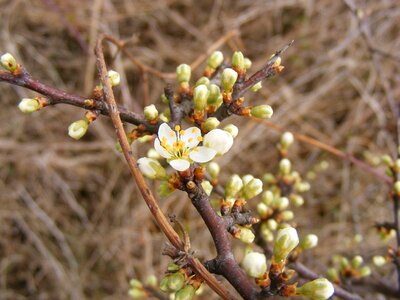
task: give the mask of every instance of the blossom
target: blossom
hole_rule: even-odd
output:
[[[233,143],[233,139],[231,135],[225,131],[219,129],[215,129],[206,134],[203,139],[200,129],[196,127],[191,127],[183,131],[179,125],[176,125],[173,131],[165,122],[159,126],[158,136],[155,140],[154,147],[161,156],[167,159],[170,165],[175,169],[179,171],[183,171],[189,168],[192,162],[205,163],[213,159],[216,155],[225,153],[229,150]],[[203,142],[203,146],[198,146],[200,142]]]
[[[297,288],[296,291],[299,295],[302,295],[310,298],[316,300],[325,300],[329,298],[333,295],[334,291],[334,288],[332,284],[327,279],[323,278],[319,278],[317,279],[307,283],[302,286]]]

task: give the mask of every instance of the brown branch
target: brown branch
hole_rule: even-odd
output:
[[[107,70],[102,49],[102,41],[104,40],[104,36],[100,36],[96,44],[96,62],[99,72],[101,81],[103,85],[103,91],[109,107],[110,115],[114,126],[125,158],[138,187],[144,199],[157,223],[172,245],[179,249],[184,249],[184,245],[179,236],[169,223],[167,219],[161,210],[138,167],[135,159],[132,154],[123,126],[113,93],[112,87],[107,75]],[[200,275],[214,291],[224,299],[233,299],[229,292],[219,283],[213,275],[211,275],[197,259],[191,259],[191,265],[196,273]]]

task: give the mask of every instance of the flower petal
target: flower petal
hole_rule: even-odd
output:
[[[178,171],[182,171],[187,170],[190,166],[190,162],[188,160],[182,159],[175,159],[170,161],[169,162],[169,163],[174,169]]]
[[[172,146],[176,141],[176,132],[171,129],[167,123],[164,123],[160,125],[158,132],[158,137],[160,141],[163,141],[164,138],[169,145]]]
[[[200,163],[204,163],[209,161],[214,158],[217,152],[214,149],[202,146],[201,146],[194,149],[190,152],[189,157],[194,161]]]
[[[191,127],[187,129],[186,129],[182,135],[181,136],[181,140],[186,144],[184,145],[190,149],[191,149],[197,146],[199,143],[201,139],[201,132],[199,128],[195,127]]]
[[[212,130],[204,136],[203,145],[210,148],[214,149],[217,153],[217,155],[222,155],[229,151],[229,150],[233,144],[233,138],[231,134],[230,134],[226,131],[219,129],[215,129],[213,130]]]
[[[164,147],[162,147],[158,138],[156,138],[154,142],[154,147],[157,152],[163,157],[168,159],[169,157],[170,159],[171,155]]]

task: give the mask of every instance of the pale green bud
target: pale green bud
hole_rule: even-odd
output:
[[[169,104],[169,101],[165,94],[163,94],[165,93],[161,94],[160,98],[161,98],[162,103],[167,104]]]
[[[334,288],[331,282],[324,278],[320,278],[315,280],[314,280],[305,284],[302,286],[297,288],[296,291],[299,294],[303,296],[308,297],[315,300],[325,300],[329,298],[333,295],[334,291]]]
[[[396,172],[400,172],[400,159],[396,159],[394,167],[396,171]]]
[[[253,92],[255,92],[259,91],[262,87],[262,82],[260,82],[262,81],[258,82],[252,86],[250,90]]]
[[[220,172],[220,167],[216,162],[212,162],[208,164],[206,168],[212,179],[213,179],[217,178]]]
[[[211,84],[210,87],[210,91],[209,96],[207,100],[208,105],[212,105],[216,106],[222,102],[222,97],[219,86],[215,85],[216,84]]]
[[[207,133],[208,132],[218,127],[220,123],[220,122],[217,118],[213,117],[209,117],[204,123],[204,129]]]
[[[224,91],[231,91],[237,79],[238,75],[238,73],[234,70],[230,68],[227,68],[223,70],[221,77],[221,85]]]
[[[242,264],[243,268],[248,276],[255,278],[259,278],[263,276],[267,270],[267,264],[265,255],[261,253],[255,252],[250,252],[245,255],[245,256],[242,262]]]
[[[180,64],[176,69],[177,78],[179,83],[187,83],[190,81],[191,73],[191,68],[189,65],[185,64]]]
[[[150,121],[155,120],[158,116],[159,113],[154,104],[153,104],[146,106],[144,109],[144,115],[146,119],[146,120]]]
[[[186,285],[175,294],[175,300],[191,300],[194,296],[196,291],[194,287],[195,286],[190,285]]]
[[[133,288],[131,289],[130,289],[128,293],[131,298],[136,299],[141,299],[146,298],[147,295],[146,294],[144,290],[142,289]]]
[[[269,211],[268,206],[262,202],[261,202],[257,204],[257,211],[258,213],[261,217],[262,218],[266,217]]]
[[[275,231],[278,227],[278,222],[277,224],[276,220],[272,219],[269,219],[266,223],[268,228],[272,231]]]
[[[265,221],[261,226],[261,235],[265,241],[270,242],[272,242],[274,240],[274,236],[272,231],[268,228],[268,225]]]
[[[339,276],[338,271],[334,268],[329,268],[326,273],[327,276],[329,280],[336,282],[339,281]]]
[[[107,74],[108,77],[112,86],[118,86],[120,83],[121,77],[120,79],[120,74],[117,72],[113,70],[109,70]]]
[[[290,132],[285,132],[281,137],[280,143],[283,149],[287,149],[290,145],[291,146],[294,141],[294,137],[292,133]]]
[[[290,173],[291,169],[291,163],[289,159],[285,158],[283,159],[281,159],[279,165],[279,171],[281,175],[288,175]]]
[[[251,113],[250,111],[251,116],[258,118],[264,119],[268,119],[272,117],[273,113],[271,106],[267,105],[260,105],[251,108]]]
[[[281,214],[283,220],[285,221],[289,221],[293,219],[294,218],[294,214],[293,211],[285,210],[287,211],[283,211]]]
[[[170,292],[168,285],[169,281],[169,277],[170,277],[169,275],[165,277],[161,280],[160,285],[160,290],[166,293]]]
[[[142,288],[143,286],[141,282],[139,280],[135,279],[131,279],[129,283],[132,288]]]
[[[149,275],[146,279],[146,283],[148,286],[155,287],[157,286],[157,281],[158,281],[156,276],[154,275]]]
[[[374,256],[373,258],[373,262],[375,266],[380,267],[381,267],[387,263],[387,259],[385,257],[381,256]]]
[[[86,133],[88,129],[88,122],[85,120],[79,120],[70,124],[68,128],[68,135],[72,138],[76,140],[78,140],[83,137]]]
[[[243,182],[239,175],[235,174],[229,178],[229,179],[226,185],[225,192],[225,198],[234,198],[237,194],[242,188],[243,186]]]
[[[248,58],[246,58],[248,57],[244,58],[244,65],[245,69],[250,69],[252,65],[252,61]]]
[[[167,179],[168,177],[166,171],[162,166],[158,160],[146,157],[143,157],[137,160],[138,167],[144,176],[150,179]]]
[[[241,70],[245,69],[245,65],[244,56],[242,52],[238,51],[235,51],[232,57],[232,65],[235,69],[240,70]]]
[[[250,244],[251,243],[254,241],[255,237],[254,233],[248,228],[240,226],[238,226],[240,229],[240,236],[239,238],[242,242]]]
[[[304,198],[302,196],[295,194],[291,194],[290,196],[290,200],[296,207],[300,207],[301,206],[304,204]]]
[[[204,76],[200,78],[196,81],[195,86],[196,87],[203,84],[203,85],[207,86],[208,90],[210,87],[210,81],[206,76],[205,78]]]
[[[207,64],[210,68],[215,69],[217,69],[222,63],[224,59],[223,55],[221,51],[214,51],[210,56],[207,62]]]
[[[272,206],[282,211],[286,209],[289,205],[289,199],[286,197],[276,197],[272,203]]]
[[[175,291],[179,290],[183,287],[185,279],[183,274],[181,272],[177,272],[169,276],[168,281],[168,289],[171,291]]]
[[[268,206],[272,205],[274,198],[274,194],[270,191],[269,190],[265,191],[262,195],[262,199],[263,203],[264,203]]]
[[[310,184],[307,182],[298,182],[300,183],[296,183],[295,186],[296,191],[300,192],[301,193],[306,192],[310,190]]]
[[[27,98],[23,98],[19,104],[18,107],[23,113],[32,113],[40,109],[40,104],[38,100],[34,99]]]
[[[255,197],[262,192],[262,188],[263,184],[261,180],[257,178],[254,178],[246,184],[244,185],[243,190],[243,197],[248,200]]]
[[[204,110],[207,104],[207,100],[209,95],[209,91],[206,85],[203,84],[196,87],[195,88],[193,94],[194,108],[196,111],[200,111]]]
[[[339,257],[339,266],[340,270],[343,270],[347,268],[350,264],[347,258],[343,257]]]
[[[389,155],[385,154],[387,155],[383,155],[382,158],[382,160],[385,165],[389,167],[391,167],[394,163],[392,159]]]
[[[250,174],[247,174],[243,176],[242,179],[244,185],[248,184],[253,178],[254,180],[254,176]]]
[[[165,113],[161,113],[159,116],[159,119],[164,122],[167,123],[169,122],[169,118]]]
[[[275,182],[275,177],[274,175],[270,173],[267,173],[263,175],[263,181],[270,184]]]
[[[362,264],[363,263],[363,259],[360,255],[356,255],[358,256],[353,257],[351,264],[354,269],[358,269]]]
[[[300,243],[300,247],[303,249],[310,249],[316,247],[318,243],[318,237],[314,234],[308,234],[302,239]]]
[[[161,156],[154,148],[150,148],[152,149],[149,149],[146,156],[153,159],[160,159],[161,157]]]
[[[299,243],[299,240],[297,232],[295,228],[291,227],[287,227],[279,230],[276,236],[276,240],[274,245],[273,254],[274,260],[277,262],[283,262],[294,248],[296,248]]]
[[[0,58],[0,63],[2,66],[2,67],[11,72],[13,72],[17,69],[18,65],[14,57],[9,53],[4,53]]]
[[[167,270],[170,272],[176,272],[181,268],[178,265],[172,262],[170,262],[167,267]]]
[[[394,189],[397,194],[400,194],[400,181],[396,181],[394,184]]]
[[[222,129],[228,132],[232,135],[233,138],[236,138],[237,136],[239,131],[238,127],[232,124],[229,124]]]
[[[201,184],[205,192],[209,197],[211,193],[213,189],[213,188],[212,184],[208,181],[207,180],[203,180]]]
[[[360,271],[360,276],[363,277],[367,277],[371,275],[371,270],[369,266],[365,266],[361,268]]]

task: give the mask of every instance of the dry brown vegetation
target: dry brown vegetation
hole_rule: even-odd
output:
[[[366,22],[361,22],[343,1],[314,0],[193,1],[63,0],[1,0],[0,5],[0,52],[11,52],[37,78],[46,83],[86,96],[97,82],[93,49],[97,33],[104,32],[128,41],[127,48],[137,59],[162,71],[172,72],[179,63],[191,63],[217,40],[232,30],[239,32],[220,48],[228,56],[238,48],[254,61],[252,70],[257,70],[275,50],[294,38],[295,43],[283,56],[284,71],[279,77],[265,82],[261,92],[250,97],[252,104],[268,102],[275,110],[272,122],[291,131],[308,135],[373,164],[377,163],[374,156],[395,152],[395,121],[389,105],[399,102],[400,30],[400,6],[398,1],[357,1],[358,13]],[[84,115],[80,109],[67,106],[50,107],[29,116],[21,114],[16,105],[21,98],[33,95],[30,91],[1,83],[0,145],[0,299],[126,299],[130,277],[142,279],[153,273],[161,278],[169,259],[160,255],[165,237],[160,233],[139,193],[120,154],[114,148],[116,137],[109,118],[102,117],[91,126],[89,133],[78,143],[67,136],[67,126]],[[302,175],[314,169],[324,160],[329,162],[329,169],[318,172],[306,197],[306,205],[295,211],[300,233],[316,233],[320,238],[319,246],[301,259],[316,272],[324,273],[333,254],[362,255],[368,259],[377,254],[385,254],[387,245],[380,240],[373,227],[376,222],[392,221],[393,215],[387,186],[378,178],[339,158],[306,143],[296,143],[289,156]],[[265,171],[276,171],[278,155],[275,147],[279,133],[263,124],[236,117],[230,120],[239,125],[241,130],[232,150],[218,161],[223,168],[222,182],[232,173],[262,175]],[[163,212],[177,214],[191,234],[192,247],[200,258],[213,258],[214,250],[209,233],[183,192],[176,192],[160,202]],[[115,90],[119,103],[139,112],[145,103],[139,69],[123,55],[117,55],[109,64],[123,76],[123,85]],[[165,82],[150,75],[150,101],[162,108],[160,98]],[[373,268],[373,278],[383,274],[384,280],[394,283],[393,266],[379,270]],[[354,286],[354,290],[367,299],[389,299],[375,293]],[[136,157],[144,155],[149,145],[135,143],[133,147]],[[355,244],[351,242],[356,233],[364,236],[362,243]],[[236,243],[235,253],[240,257],[243,251],[242,244]]]

